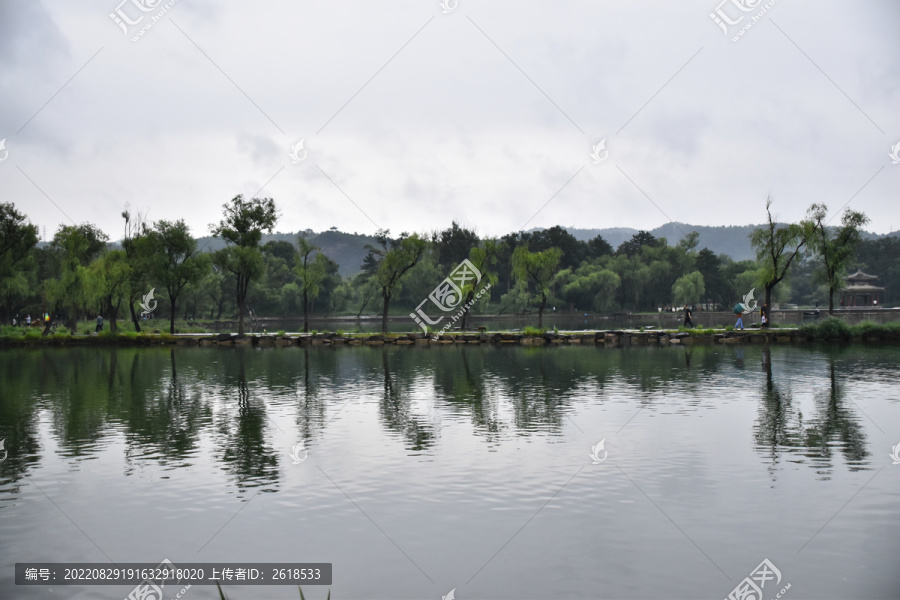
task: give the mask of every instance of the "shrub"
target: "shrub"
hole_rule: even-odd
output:
[[[7,337],[22,337],[23,331],[20,327],[16,326],[8,325],[3,325],[0,329],[0,336]]]
[[[522,331],[526,335],[540,335],[544,333],[546,329],[530,326],[525,326]]]
[[[807,325],[802,327],[801,331],[807,335],[816,339],[825,340],[849,339],[853,333],[850,327],[842,320],[836,317],[829,317],[816,324]]]

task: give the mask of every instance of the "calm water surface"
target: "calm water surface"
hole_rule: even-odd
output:
[[[764,599],[791,585],[784,598],[900,598],[900,468],[889,456],[900,440],[899,346],[804,347],[534,348],[469,346],[442,347],[22,349],[0,351],[0,439],[6,439],[7,459],[0,464],[0,598],[125,598],[131,587],[15,587],[12,565],[28,561],[77,562],[333,562],[333,599],[438,599],[454,588],[457,599],[724,598],[766,558],[781,571],[781,584],[766,583]],[[300,597],[295,587],[225,587],[232,600]],[[218,598],[215,588],[193,586],[182,598]],[[295,465],[290,450],[301,442],[309,458]],[[307,587],[306,598],[325,598],[326,588]]]

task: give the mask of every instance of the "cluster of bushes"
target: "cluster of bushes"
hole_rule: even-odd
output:
[[[900,322],[894,322],[883,324],[878,324],[871,321],[865,321],[857,325],[849,325],[844,321],[836,317],[825,318],[820,323],[805,325],[800,328],[801,332],[814,339],[821,340],[848,340],[854,337],[869,338],[889,338],[893,337],[900,338]]]

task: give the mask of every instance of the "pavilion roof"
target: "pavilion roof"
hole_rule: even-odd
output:
[[[856,272],[846,277],[847,281],[872,281],[878,279],[878,276],[865,273],[858,269]]]

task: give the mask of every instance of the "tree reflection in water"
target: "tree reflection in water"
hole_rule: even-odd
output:
[[[835,446],[839,447],[850,471],[867,468],[869,453],[866,447],[866,436],[855,412],[848,405],[844,387],[836,372],[834,353],[828,353],[828,387],[815,392],[816,417],[804,423],[803,413],[794,407],[791,389],[784,390],[774,377],[771,350],[765,347],[761,354],[762,369],[765,374],[759,417],[754,428],[757,448],[766,451],[770,461],[770,473],[774,482],[776,466],[781,462],[782,455],[800,452],[811,461],[807,464],[817,469],[823,479],[829,479],[834,465],[833,454]]]
[[[268,419],[264,401],[256,397],[248,384],[246,372],[246,352],[244,348],[236,348],[228,357],[222,375],[226,410],[217,417],[217,428],[220,439],[218,446],[226,470],[234,479],[241,493],[250,488],[261,487],[263,492],[277,492],[279,478],[278,463],[278,452],[266,443],[266,426]],[[237,400],[237,409],[235,413],[233,401]]]

